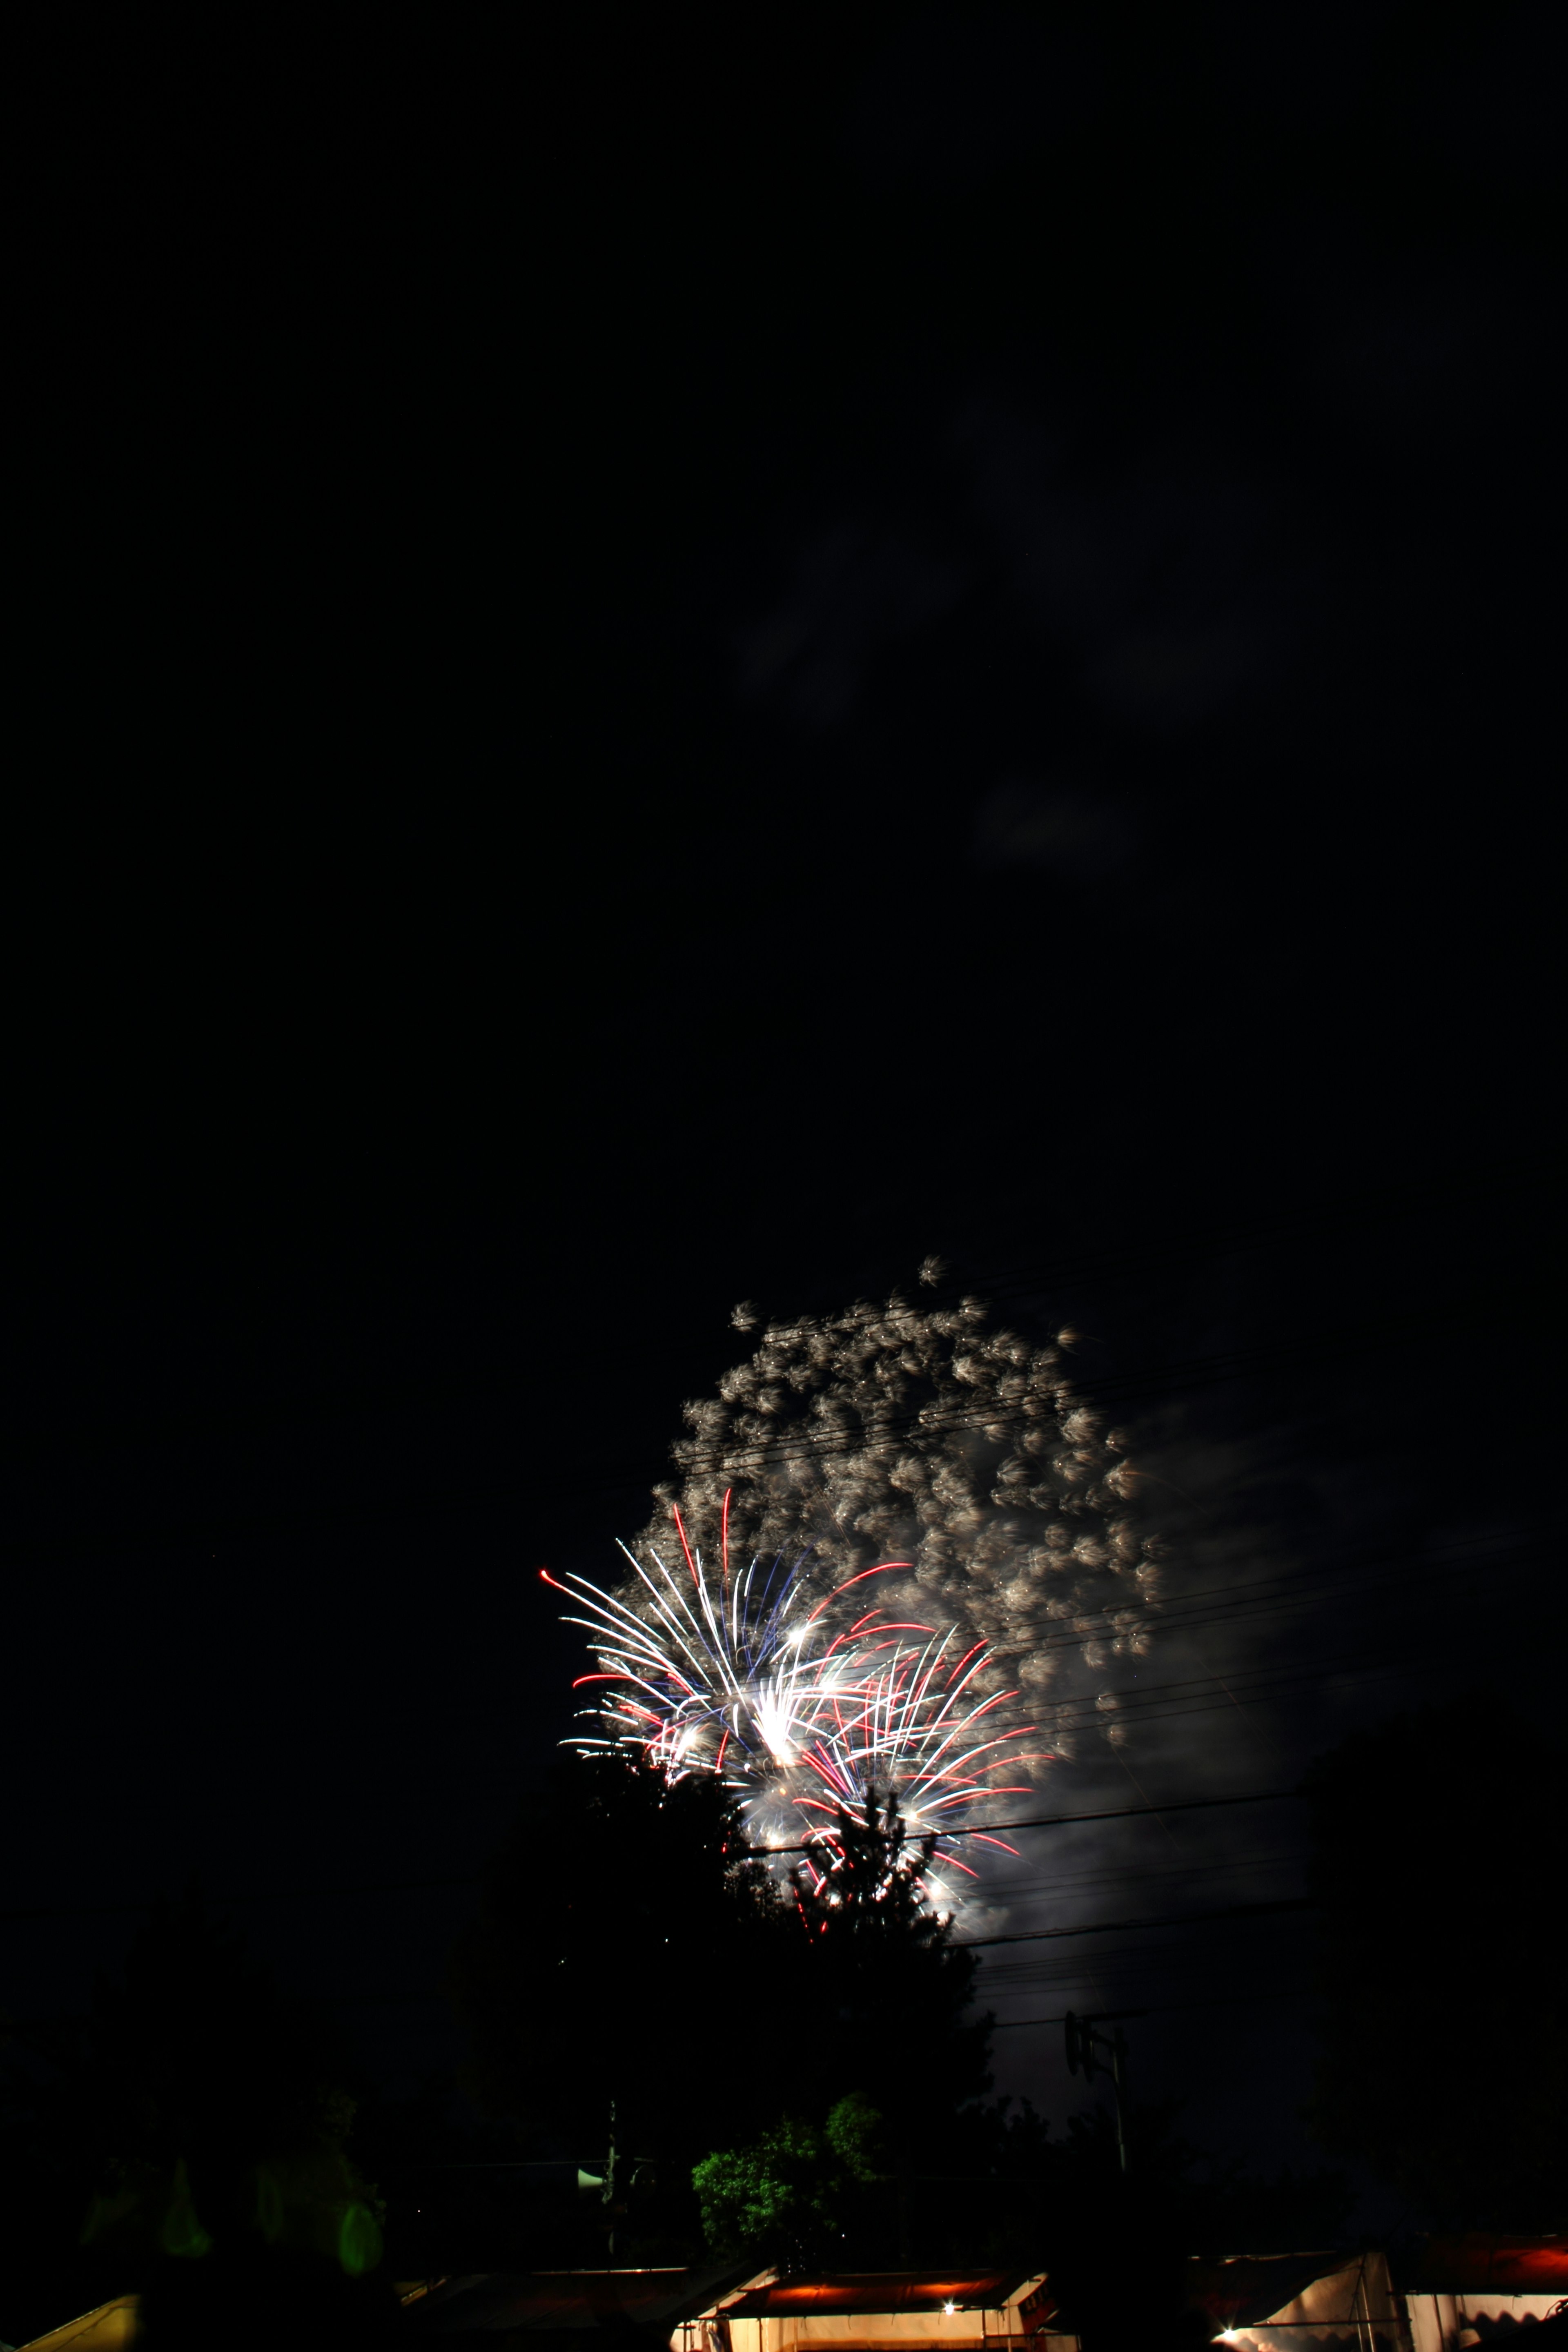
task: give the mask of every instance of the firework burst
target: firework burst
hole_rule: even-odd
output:
[[[1121,1435],[1074,1394],[1063,1359],[1076,1342],[1070,1331],[1042,1347],[993,1325],[976,1298],[918,1307],[897,1295],[880,1307],[862,1302],[837,1316],[768,1324],[752,1358],[721,1376],[715,1395],[684,1406],[689,1433],[671,1449],[680,1475],[658,1486],[655,1519],[633,1545],[639,1558],[664,1548],[676,1513],[687,1528],[716,1528],[723,1510],[729,1544],[744,1557],[807,1559],[814,1583],[843,1586],[871,1564],[900,1562],[886,1589],[897,1617],[932,1623],[985,1645],[980,1678],[988,1694],[1021,1685],[1032,1718],[1050,1725],[1052,1750],[1068,1756],[1084,1679],[1148,1650],[1159,1585],[1159,1542],[1141,1522],[1139,1483]],[[941,1286],[941,1268],[928,1263],[921,1278]],[[751,1328],[753,1311],[736,1309],[737,1325]],[[639,1610],[640,1592],[623,1589],[621,1598]]]
[[[562,1583],[595,1655],[578,1746],[640,1752],[674,1773],[710,1770],[739,1794],[754,1846],[805,1849],[809,1867],[832,1869],[840,1811],[896,1794],[908,1833],[917,1839],[963,1829],[963,1856],[944,1852],[931,1892],[956,1897],[1005,1802],[1027,1793],[1052,1761],[1073,1754],[1074,1719],[1096,1691],[1109,1741],[1126,1737],[1100,1677],[1112,1661],[1145,1654],[1157,1605],[1159,1542],[1138,1524],[1138,1486],[1121,1438],[1074,1394],[1062,1361],[1073,1333],[1041,1347],[993,1326],[976,1298],[916,1307],[897,1295],[885,1305],[767,1325],[751,1359],[722,1375],[716,1396],[687,1403],[675,1478],[657,1486],[655,1521],[624,1550],[631,1571],[612,1592],[574,1575]],[[691,1529],[718,1538],[708,1566]],[[928,1260],[921,1282],[941,1288],[942,1268]],[[744,1307],[732,1319],[748,1331],[760,1318]]]
[[[882,1561],[820,1591],[808,1557],[753,1559],[731,1575],[726,1495],[716,1575],[674,1512],[678,1559],[647,1546],[647,1566],[626,1550],[637,1587],[620,1598],[577,1576],[546,1580],[576,1603],[597,1664],[575,1687],[592,1694],[575,1746],[642,1754],[674,1775],[711,1770],[742,1799],[749,1832],[758,1846],[801,1845],[814,1872],[830,1873],[838,1853],[838,1815],[875,1793],[898,1793],[907,1834],[915,1840],[960,1828],[978,1838],[991,1801],[1027,1793],[1026,1773],[1050,1759],[1029,1744],[1038,1727],[1016,1719],[1019,1691],[992,1686],[986,1642],[963,1643],[958,1630],[904,1616],[877,1602],[868,1580],[908,1570],[908,1561]],[[945,1854],[928,1870],[932,1894],[956,1894],[952,1873],[973,1878],[972,1866]]]

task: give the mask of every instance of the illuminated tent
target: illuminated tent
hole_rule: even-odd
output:
[[[490,2352],[525,2345],[531,2352],[590,2352],[594,2336],[613,2329],[618,2347],[647,2347],[647,2352],[784,2352],[784,2347],[941,2347],[941,2352],[983,2352],[1028,2345],[1041,2352],[1076,2352],[1076,2338],[1050,2333],[1056,2311],[1042,2273],[1017,2269],[810,2274],[785,2278],[753,2263],[718,2270],[626,2270],[485,2276],[434,2283],[428,2289],[404,2291],[413,2326],[454,2347],[468,2341]]]
[[[1191,2300],[1214,2324],[1216,2341],[1246,2352],[1564,2352],[1568,2318],[1553,2316],[1568,2295],[1568,2238],[1472,2235],[1418,2239],[1391,2256],[1377,2249],[1352,2254],[1249,2257],[1194,2264]]]

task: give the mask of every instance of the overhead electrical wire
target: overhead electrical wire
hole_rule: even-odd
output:
[[[1060,1827],[1077,1823],[1229,1808],[1240,1805],[1287,1801],[1303,1795],[1300,1788],[1182,1801],[1170,1804],[1125,1807],[1069,1814],[1057,1814],[941,1832],[939,1843],[963,1837],[991,1837],[1000,1832]],[[808,1843],[745,1848],[742,1850],[757,1857],[813,1851]],[[900,1832],[898,1843],[919,1843],[917,1833]]]
[[[378,1882],[342,1888],[255,1890],[232,1895],[208,1895],[205,1898],[216,1906],[251,1902],[333,1900],[354,1895],[414,1892],[484,1885],[491,1874],[480,1873]],[[1160,1805],[1149,1804],[1045,1817],[1025,1823],[1003,1824],[1006,1827],[1061,1827],[1076,1822],[1152,1817],[1172,1812],[1226,1809],[1247,1804],[1278,1801],[1301,1794],[1300,1790],[1286,1790],[1182,1801]],[[121,1903],[46,1906],[0,1910],[0,1923],[16,1923],[41,1918],[121,1914],[154,1908],[167,1897],[153,1895]],[[740,1853],[755,1856],[806,1851],[805,1847],[739,1848]],[[953,1830],[942,1833],[945,1838],[991,1833],[987,1831]]]
[[[1461,1570],[1480,1552],[1496,1567],[1530,1565],[1539,1549],[1526,1539],[1479,1538],[1432,1553],[1372,1554],[1384,1564],[1367,1574],[1367,1559],[1327,1570],[1283,1570],[1240,1583],[1173,1593],[1158,1612],[1163,1630],[1193,1630],[1310,1607],[1325,1595],[1348,1587],[1360,1598],[1375,1599],[1403,1582]],[[1310,1359],[1374,1333],[1411,1336],[1437,1323],[1452,1327],[1452,1313],[1428,1311],[1385,1317],[1255,1347],[1229,1350],[1142,1372],[1096,1378],[1074,1369],[1069,1380],[1075,1401],[1101,1402],[1157,1388],[1162,1394],[1238,1377],[1247,1371]],[[1235,1904],[1170,1917],[1142,1917],[963,1939],[963,1948],[990,1952],[1002,1946],[1039,1945],[1113,1933],[1142,1933],[1289,1915],[1310,1907],[1309,1898],[1291,1897],[1249,1904]],[[799,1458],[854,1449],[883,1434],[892,1443],[903,1428],[993,1427],[1016,1417],[992,1411],[877,1418],[839,1433],[793,1431],[787,1442],[724,1453],[727,1464]],[[374,1895],[442,1890],[482,1885],[486,1874],[464,1874],[331,1888],[258,1890],[210,1898],[216,1907],[250,1903],[324,1902]],[[1282,1801],[1302,1792],[1288,1790],[1034,1818],[994,1826],[1016,1830],[1065,1827],[1075,1823],[1151,1817],[1237,1804]],[[1220,1679],[1205,1675],[1121,1695],[1118,1713],[1148,1719],[1200,1711],[1196,1696]],[[1250,1696],[1276,1696],[1279,1689],[1347,1670],[1342,1663],[1307,1671],[1243,1669],[1228,1677]],[[5,1922],[130,1913],[150,1909],[157,1897],[126,1903],[45,1906],[0,1912]],[[1152,2003],[1137,2015],[1306,1997],[1303,1990],[1243,1991],[1202,2000]],[[1008,1296],[1026,1297],[1069,1276],[1027,1273],[974,1284],[994,1307]],[[1143,1967],[1165,1946],[1100,1954],[1093,1965],[1110,1971]],[[272,1525],[366,1517],[363,1507],[351,1505],[325,1513],[283,1514],[265,1522]],[[332,2000],[396,2002],[440,1999],[439,1993],[328,1995]],[[1058,2024],[1061,2017],[998,2021],[994,2030],[1000,2032]],[[449,1507],[450,1497],[427,1497],[390,1507],[395,1513]],[[1269,1866],[1245,1862],[1191,1865],[1191,1874]],[[1257,1227],[1232,1231],[1230,1247],[1251,1246],[1262,1236]],[[1044,1957],[1019,1963],[1015,1985],[1023,1991],[1027,1969],[1056,1966]],[[1075,1632],[1044,1637],[1040,1647],[1068,1647],[1083,1637]],[[355,1402],[340,1411],[399,1410],[397,1402]],[[110,1535],[91,1539],[83,1549],[101,1549],[104,1542],[172,1539]],[[1005,1991],[994,1962],[987,1968],[986,1985]],[[1040,1881],[1040,1891],[1065,1892],[1062,1882]],[[1178,1868],[1142,1874],[1151,1877],[1186,1874]],[[787,1846],[757,1850],[786,1854],[805,1849]],[[517,1492],[511,1484],[482,1500]],[[1141,1875],[1133,1871],[1119,1874],[1121,1884]],[[255,1427],[254,1415],[236,1424]],[[1093,1700],[1072,1703],[1092,1710]]]
[[[1037,1896],[1090,1893],[1136,1881],[1140,1885],[1156,1881],[1215,1875],[1240,1871],[1261,1873],[1299,1867],[1302,1857],[1299,1850],[1151,1865],[1142,1863],[1132,1868],[1116,1867],[1000,1880],[985,1880],[985,1901],[1007,1906]]]
[[[1088,1923],[1067,1927],[1011,1931],[985,1937],[953,1938],[950,1948],[973,1949],[1069,1939],[1093,1934],[1138,1931],[1243,1920],[1275,1914],[1297,1912],[1317,1907],[1315,1897],[1293,1896],[1216,1907],[1206,1911],[1170,1916]]]
[[[1414,1336],[1427,1329],[1452,1330],[1456,1318],[1450,1306],[1436,1305],[1401,1315],[1373,1318],[1350,1325],[1342,1320],[1311,1334],[1125,1373],[1090,1374],[1074,1367],[1062,1380],[1075,1404],[1111,1402],[1119,1395],[1169,1394],[1233,1378],[1248,1368],[1312,1357],[1342,1358],[1349,1348],[1364,1349],[1371,1334],[1395,1331]],[[687,1469],[729,1475],[752,1467],[826,1458],[922,1433],[1002,1428],[1037,1415],[996,1401],[982,1405],[965,1402],[943,1409],[931,1406],[858,1412],[851,1426],[830,1429],[806,1422],[787,1422],[776,1438],[771,1436],[704,1448],[692,1442]]]
[[[1311,1987],[1290,1987],[1239,1992],[1185,2001],[1154,2002],[1127,2011],[1096,2012],[1095,2022],[1111,2021],[1115,2018],[1126,2020],[1213,2008],[1227,2008],[1256,2002],[1311,1998]],[[1042,2026],[1061,2025],[1067,2023],[1067,2011],[1048,2017],[992,2021],[991,2032],[1001,2032]]]

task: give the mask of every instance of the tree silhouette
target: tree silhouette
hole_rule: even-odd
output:
[[[674,2158],[679,2168],[723,2140],[749,2114],[748,2074],[764,2054],[781,1901],[763,1866],[749,1860],[734,1801],[711,1775],[671,1780],[647,1763],[566,1754],[524,1814],[490,1876],[479,1918],[454,1955],[452,1987],[471,2042],[473,2085],[486,2108],[516,2116],[535,2153],[583,2161],[604,2157],[614,2104],[619,2150],[635,2158]]]
[[[491,2112],[517,2117],[531,2154],[588,2161],[602,2156],[615,2105],[618,2200],[627,2180],[659,2181],[659,2229],[694,2248],[700,2239],[691,2169],[717,2151],[743,2149],[792,2117],[818,2120],[854,2093],[896,2125],[907,2157],[986,2086],[985,2023],[964,2022],[973,1969],[922,1898],[920,1856],[906,1853],[895,1801],[869,1796],[862,1814],[839,1816],[840,1861],[826,1875],[801,1870],[787,1892],[750,1857],[735,1801],[710,1774],[671,1780],[647,1763],[565,1756],[547,1790],[529,1807],[492,1875],[480,1916],[454,1959],[454,1990],[471,2041],[474,2086]]]
[[[841,1809],[837,1817],[837,1862],[823,1874],[799,1867],[791,1876],[803,1945],[791,1973],[790,1993],[810,2028],[810,2046],[795,2061],[816,2084],[821,2105],[845,2090],[859,2090],[887,2119],[900,2150],[909,2155],[951,2130],[956,2111],[988,2090],[989,2016],[967,2021],[976,1968],[973,1954],[952,1943],[950,1924],[931,1909],[923,1886],[936,1841],[927,1835],[910,1852],[896,1792],[871,1790],[858,1816]]]

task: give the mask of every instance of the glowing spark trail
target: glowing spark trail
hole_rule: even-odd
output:
[[[1074,1396],[1063,1359],[1072,1333],[1042,1347],[992,1325],[976,1299],[918,1307],[895,1296],[884,1307],[861,1302],[838,1315],[768,1325],[752,1359],[721,1376],[717,1395],[685,1405],[689,1433],[672,1448],[680,1476],[658,1487],[656,1517],[632,1549],[641,1558],[667,1544],[673,1514],[686,1530],[721,1528],[725,1553],[799,1561],[822,1592],[892,1561],[900,1567],[885,1591],[899,1618],[958,1629],[987,1647],[978,1677],[987,1692],[1017,1684],[1036,1717],[1055,1716],[1047,1690],[1073,1654],[1091,1671],[1145,1652],[1159,1580],[1158,1545],[1136,1522],[1137,1481],[1119,1434]],[[1069,1754],[1064,1724],[1049,1744]],[[941,1269],[929,1261],[921,1280],[938,1283]],[[739,1308],[733,1320],[744,1329],[757,1318]]]
[[[722,1377],[717,1397],[684,1408],[690,1433],[673,1448],[683,1478],[658,1487],[656,1520],[625,1552],[631,1574],[612,1592],[579,1576],[547,1580],[574,1603],[598,1667],[577,1685],[591,1696],[576,1747],[641,1752],[673,1773],[711,1770],[741,1796],[754,1845],[812,1841],[830,1867],[838,1810],[894,1790],[911,1834],[964,1826],[972,1856],[991,1800],[1019,1796],[1073,1746],[1052,1680],[1146,1652],[1158,1579],[1157,1545],[1133,1523],[1134,1475],[1116,1435],[1073,1396],[1061,1362],[1071,1333],[1043,1348],[991,1327],[976,1300],[918,1309],[899,1298],[767,1328],[752,1359]],[[700,1538],[718,1534],[718,1574],[704,1566]]]
[[[778,1831],[821,1848],[825,1866],[837,1853],[838,1810],[858,1811],[868,1790],[897,1789],[910,1837],[969,1823],[988,1800],[1028,1792],[1018,1773],[1049,1760],[1048,1752],[1023,1748],[1037,1727],[1010,1721],[999,1711],[1018,1694],[1005,1689],[986,1695],[978,1687],[988,1653],[981,1642],[960,1653],[955,1630],[893,1617],[884,1606],[858,1607],[854,1622],[833,1633],[827,1612],[851,1584],[908,1568],[897,1560],[861,1571],[809,1610],[801,1605],[813,1590],[796,1564],[752,1562],[732,1583],[722,1570],[716,1589],[679,1524],[683,1569],[650,1551],[651,1570],[626,1553],[643,1591],[642,1614],[579,1576],[543,1579],[588,1612],[565,1619],[584,1628],[600,1667],[576,1683],[599,1694],[582,1714],[598,1727],[573,1743],[584,1748],[636,1751],[676,1775],[710,1769],[742,1798],[755,1843],[778,1843]],[[970,1866],[945,1855],[932,1888],[943,1891],[947,1867],[974,1876]]]

